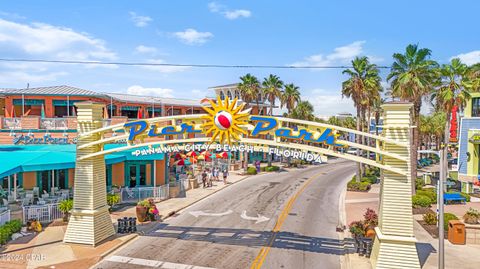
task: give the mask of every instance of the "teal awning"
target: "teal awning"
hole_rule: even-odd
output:
[[[53,105],[56,106],[67,106],[67,100],[53,100]],[[73,106],[76,102],[80,102],[80,100],[69,100],[68,102],[68,106]]]
[[[122,106],[121,109],[123,111],[138,111],[139,109],[139,107],[137,106]]]
[[[42,171],[49,170],[66,169],[75,168],[76,150],[76,145],[16,145],[0,146],[0,178],[22,172]],[[113,164],[129,160],[164,160],[164,154],[157,154],[146,156],[139,155],[139,156],[132,155],[133,150],[127,150],[111,154],[105,155],[105,164]],[[112,145],[105,145],[105,149],[125,146],[125,144],[114,144]]]

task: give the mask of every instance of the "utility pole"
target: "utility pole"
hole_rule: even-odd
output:
[[[434,154],[438,156],[440,161],[440,174],[437,186],[438,192],[437,198],[438,220],[438,235],[439,233],[438,240],[439,240],[438,245],[438,269],[444,269],[444,208],[444,182],[445,182],[448,170],[447,166],[446,157],[447,156],[446,151],[446,147],[438,151],[428,150],[421,150],[417,153],[429,153]]]

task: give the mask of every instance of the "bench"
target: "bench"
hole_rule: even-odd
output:
[[[444,199],[444,203],[447,204],[448,201],[460,201],[464,203],[466,203],[466,198],[460,195],[460,193],[445,193],[443,199]]]

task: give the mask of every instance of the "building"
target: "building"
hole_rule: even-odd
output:
[[[75,103],[85,101],[92,101],[105,104],[103,126],[126,123],[127,121],[145,118],[173,115],[198,114],[203,112],[200,100],[192,100],[131,95],[118,93],[101,93],[69,86],[58,86],[18,89],[1,89],[0,94],[0,153],[0,185],[5,189],[20,188],[31,189],[36,187],[43,191],[50,192],[50,188],[55,187],[68,189],[73,187],[74,176],[77,130],[76,110]],[[173,168],[169,166],[168,156],[157,154],[149,156],[136,156],[130,152],[123,152],[105,156],[107,189],[114,185],[132,187],[162,185],[167,183],[171,177],[170,172]],[[121,141],[108,147],[115,147],[123,145]],[[106,137],[115,136],[117,133],[105,133]]]
[[[480,93],[471,92],[471,98],[468,102],[464,110],[464,116],[461,118],[459,132],[459,139],[458,144],[459,148],[458,155],[458,178],[461,182],[462,186],[462,191],[470,193],[473,192],[473,188],[479,183],[480,161]]]
[[[235,97],[240,101],[239,104],[244,103],[244,101],[241,96],[241,93],[238,87],[239,83],[231,84],[217,86],[208,88],[215,91],[216,96],[219,96],[222,101],[227,97],[232,101]],[[248,107],[252,108],[251,114],[264,115],[268,115],[270,105],[263,94],[259,93],[257,100],[248,104]]]

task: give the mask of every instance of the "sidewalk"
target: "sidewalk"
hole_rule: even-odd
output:
[[[355,220],[363,219],[363,214],[368,207],[378,212],[379,204],[379,184],[375,184],[368,193],[356,192],[346,192],[345,201],[346,222],[347,228],[345,232],[345,237],[351,237],[348,228],[348,224]],[[480,261],[478,254],[480,251],[480,245],[453,245],[447,240],[445,240],[445,268],[477,268]],[[417,249],[419,253],[419,257],[422,268],[431,269],[437,268],[438,255],[437,255],[438,239],[434,239],[417,221],[414,221],[414,231],[417,241]],[[346,259],[345,268],[366,269],[370,269],[371,265],[368,259],[355,254],[348,254]],[[449,205],[445,207],[445,212],[450,212],[461,216],[469,207],[480,208],[480,203],[469,203],[466,205]],[[422,219],[422,215],[414,215],[414,220]],[[434,205],[431,209],[435,210]]]
[[[148,222],[137,225],[138,233],[132,234],[117,234],[96,247],[87,246],[78,244],[67,244],[62,242],[67,227],[60,219],[46,227],[43,232],[36,235],[29,235],[10,242],[6,247],[1,248],[0,263],[0,268],[10,268],[14,269],[21,268],[48,268],[63,269],[74,268],[78,269],[91,267],[108,254],[135,238],[140,234],[148,232],[157,222],[152,223]],[[231,172],[226,186],[223,182],[214,182],[213,187],[188,190],[185,198],[173,198],[157,203],[157,207],[163,219],[186,207],[203,199],[222,189],[247,178],[247,176],[240,175],[235,172]],[[136,217],[135,208],[136,207],[132,206],[119,211],[111,213],[112,222],[116,223],[118,218],[125,217]]]

